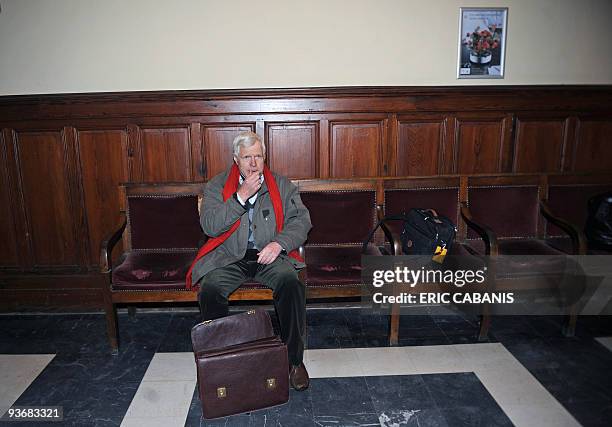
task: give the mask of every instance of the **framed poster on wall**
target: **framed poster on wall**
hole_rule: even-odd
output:
[[[464,7],[460,9],[459,26],[459,38],[458,59],[457,78],[504,78],[505,52],[506,41],[508,8],[486,8]]]

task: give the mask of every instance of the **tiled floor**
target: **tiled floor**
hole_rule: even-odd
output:
[[[566,338],[560,334],[561,319],[553,317],[495,317],[488,344],[475,342],[476,320],[468,317],[427,314],[403,317],[400,326],[400,347],[388,348],[386,342],[388,323],[384,316],[363,315],[358,309],[308,309],[309,341],[305,360],[313,379],[309,390],[301,393],[291,391],[289,403],[274,408],[212,421],[200,421],[199,402],[195,393],[195,374],[188,329],[199,320],[197,311],[140,313],[133,317],[120,314],[121,352],[119,356],[111,356],[106,341],[104,316],[100,314],[0,316],[0,411],[8,406],[47,405],[63,406],[65,421],[47,425],[88,426],[240,426],[244,425],[323,426],[373,425],[392,426],[482,426],[515,425],[519,426],[564,425],[609,426],[612,415],[612,317],[580,317],[576,337]],[[42,426],[46,423],[22,423],[14,425]]]

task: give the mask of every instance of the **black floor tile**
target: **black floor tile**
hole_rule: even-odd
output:
[[[137,312],[135,317],[119,314],[120,352],[118,356],[111,356],[106,333],[105,315],[101,314],[0,316],[0,354],[55,353],[55,358],[17,401],[17,405],[64,405],[66,421],[63,425],[119,425],[155,352],[191,351],[190,328],[201,319],[195,312]],[[466,426],[510,425],[508,419],[473,373],[385,377],[366,377],[313,379],[309,390],[300,394],[292,390],[289,404],[217,420],[200,420],[200,403],[195,394],[185,426],[284,425],[371,425]],[[576,337],[569,338],[561,335],[562,316],[495,316],[491,327],[490,342],[500,342],[585,426],[609,425],[612,414],[612,352],[593,339],[599,336],[612,336],[612,316],[592,316],[579,319]],[[360,309],[309,310],[307,314],[309,348],[388,347],[389,318],[381,315],[364,315]],[[476,317],[464,314],[450,315],[425,307],[416,315],[401,316],[399,345],[416,345],[469,344],[477,342],[478,323]],[[270,310],[277,332],[279,324]]]
[[[591,401],[589,402],[575,402],[565,405],[568,410],[583,427],[609,427],[612,419],[612,403],[599,401]]]
[[[360,412],[356,413],[345,413],[333,415],[315,415],[314,420],[316,426],[327,427],[327,426],[332,427],[342,426],[346,427],[355,426],[370,426],[379,425],[379,415],[375,413]]]
[[[312,349],[346,348],[355,347],[352,337],[352,335],[346,324],[330,324],[326,325],[318,324],[308,326],[308,339],[307,348]]]
[[[29,387],[16,401],[15,406],[63,406],[64,419],[71,420],[77,418],[98,418],[102,419],[123,417],[129,406],[141,382],[83,382],[73,378],[51,386],[37,384],[36,379]]]
[[[501,410],[493,398],[484,387],[474,373],[453,373],[451,374],[432,374],[422,375],[423,380],[437,407],[443,409],[472,406],[477,401],[480,408],[497,408],[500,412]]]
[[[411,413],[411,411],[435,408],[436,405],[421,375],[412,375],[408,376],[387,376],[365,377],[368,388],[371,395],[375,410],[379,413],[392,414],[407,413]]]
[[[300,393],[290,388],[290,396],[289,401],[285,404],[244,414],[240,414],[211,420],[201,419],[201,405],[198,396],[196,387],[191,403],[185,426],[230,426],[241,425],[258,426],[262,425],[287,426],[312,426],[314,422],[313,420],[312,405],[310,389]]]
[[[373,402],[364,377],[349,377],[347,378],[320,378],[311,380],[311,385],[309,390],[312,398],[312,407],[315,418],[319,423],[319,417],[334,417],[343,416],[347,414],[370,414],[375,412]]]
[[[124,315],[120,315],[118,320],[119,328],[119,345],[126,351],[156,351],[160,345],[164,336],[165,336],[171,321],[172,315],[165,313],[138,313],[134,316]]]
[[[202,321],[201,316],[199,312],[194,312],[192,313],[177,313],[173,314],[165,334],[162,338],[159,346],[156,352],[192,352],[191,330],[194,326]]]
[[[512,427],[513,425],[509,418],[505,415],[501,409],[497,410],[493,408],[484,408],[479,405],[477,406],[464,406],[442,409],[440,410],[448,426],[457,427]]]

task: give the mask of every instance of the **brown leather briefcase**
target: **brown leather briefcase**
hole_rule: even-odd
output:
[[[262,310],[251,310],[247,312],[197,324],[191,331],[193,348],[196,360],[198,385],[203,417],[209,419],[261,409],[287,402],[289,390],[288,377],[289,372],[286,346],[274,334],[270,318],[267,312]]]

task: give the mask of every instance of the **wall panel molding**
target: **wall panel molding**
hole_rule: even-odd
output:
[[[518,117],[516,121],[516,134],[514,144],[514,159],[513,172],[562,172],[567,143],[568,117],[547,118],[525,117]]]
[[[313,178],[438,175],[459,173],[596,172],[612,170],[612,86],[457,86],[453,87],[358,87],[236,90],[170,91],[12,96],[0,97],[0,204],[11,204],[0,222],[0,235],[12,242],[0,251],[0,290],[8,308],[30,303],[100,306],[100,295],[96,288],[100,240],[115,227],[119,208],[118,182],[177,181],[204,182],[228,167],[232,162],[231,141],[241,130],[255,131],[265,139],[269,150],[267,162],[273,169],[292,178]]]

